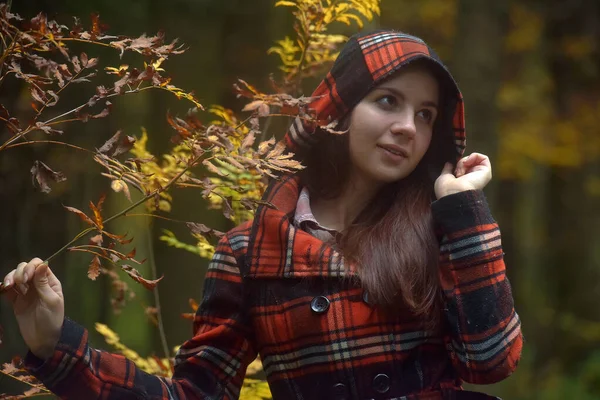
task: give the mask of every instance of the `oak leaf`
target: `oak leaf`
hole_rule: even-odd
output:
[[[101,265],[100,260],[98,256],[94,256],[91,263],[90,264],[88,270],[88,278],[94,281],[96,280],[96,279],[100,274],[100,269]]]

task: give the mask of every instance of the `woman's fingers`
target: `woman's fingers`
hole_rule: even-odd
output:
[[[6,290],[8,286],[14,286],[21,294],[25,295],[29,289],[29,285],[32,281],[35,274],[36,268],[44,262],[40,258],[35,258],[28,262],[22,262],[18,264],[16,269],[12,271],[5,278],[3,286],[7,286],[2,290]]]

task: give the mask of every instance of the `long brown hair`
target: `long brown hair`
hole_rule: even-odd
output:
[[[406,178],[383,187],[358,216],[355,221],[342,232],[336,243],[327,243],[336,247],[347,260],[357,265],[362,286],[369,294],[370,302],[385,306],[398,306],[401,300],[417,315],[424,318],[428,326],[433,328],[437,325],[440,309],[440,287],[438,273],[439,246],[432,216],[431,203],[435,198],[433,188],[434,182],[446,161],[453,161],[455,154],[452,139],[452,118],[454,104],[440,87],[441,97],[445,103],[434,126],[434,131],[429,149],[414,171]],[[298,155],[306,167],[300,174],[302,184],[308,187],[312,198],[332,199],[338,197],[348,182],[351,163],[349,153],[349,134],[336,135],[317,129],[314,135],[316,142],[307,150]],[[348,128],[347,118],[338,129]]]

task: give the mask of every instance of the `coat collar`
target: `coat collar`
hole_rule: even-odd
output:
[[[334,278],[356,276],[356,267],[343,259],[339,253],[308,233],[295,227],[292,222],[301,189],[299,176],[293,175],[286,175],[280,178],[272,180],[263,197],[263,202],[271,205],[259,205],[253,223],[246,255],[247,273],[250,277],[278,277],[291,278],[314,277],[330,277]]]

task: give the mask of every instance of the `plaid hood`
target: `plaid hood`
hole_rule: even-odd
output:
[[[423,59],[431,61],[444,94],[442,103],[444,108],[440,112],[445,117],[440,128],[442,134],[449,137],[448,143],[453,142],[455,148],[452,154],[456,156],[455,161],[462,157],[466,144],[463,98],[453,77],[434,51],[421,39],[404,33],[393,31],[380,30],[373,32],[356,34],[350,38],[341,51],[332,68],[311,96],[317,98],[309,105],[316,117],[316,122],[308,123],[299,117],[296,118],[285,136],[286,146],[292,151],[309,148],[314,142],[314,133],[317,127],[327,125],[334,121],[340,121],[374,88],[405,65],[416,60]]]

